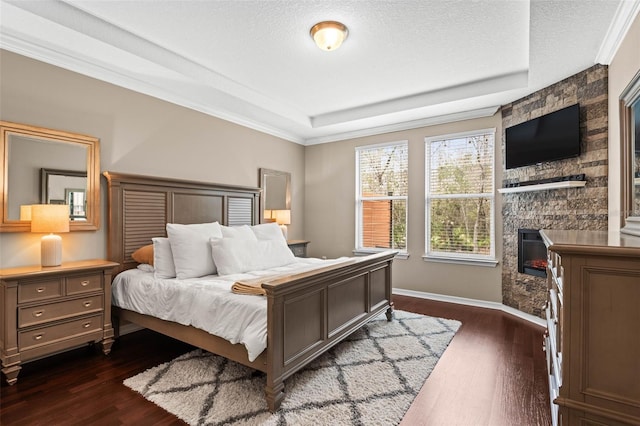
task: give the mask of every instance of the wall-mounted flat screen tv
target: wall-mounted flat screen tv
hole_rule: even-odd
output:
[[[579,104],[576,104],[508,128],[505,131],[505,165],[507,169],[578,156],[580,155]]]

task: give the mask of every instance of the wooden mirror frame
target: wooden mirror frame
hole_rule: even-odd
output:
[[[640,215],[636,215],[634,198],[635,186],[635,151],[632,127],[633,123],[632,110],[631,106],[640,99],[640,70],[633,78],[621,94],[619,103],[620,107],[621,154],[622,163],[621,168],[621,232],[632,235],[640,236]],[[635,141],[636,144],[640,144],[640,141]]]
[[[260,223],[265,223],[264,213],[265,209],[266,202],[267,184],[267,180],[269,176],[283,176],[286,182],[286,186],[285,201],[286,209],[290,209],[291,199],[291,174],[288,172],[279,171],[265,168],[259,168],[259,185],[262,191],[260,199],[260,203],[259,220]]]
[[[96,137],[5,121],[0,121],[0,135],[2,143],[0,145],[0,157],[2,161],[2,169],[0,175],[0,225],[0,232],[30,232],[30,225],[29,221],[13,220],[9,218],[8,202],[9,188],[8,176],[9,170],[9,138],[12,134],[32,138],[79,145],[86,148],[87,153],[86,170],[87,179],[86,194],[86,220],[78,221],[70,221],[70,231],[87,231],[99,229],[100,221],[100,163],[99,156],[100,150],[99,141]]]

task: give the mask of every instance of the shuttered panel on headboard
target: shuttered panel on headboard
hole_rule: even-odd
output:
[[[133,252],[139,248],[152,242],[150,238],[157,237],[161,237],[166,235],[165,227],[166,221],[167,201],[165,192],[154,192],[130,190],[125,190],[123,195],[124,207],[123,223],[124,229],[124,252],[125,260],[130,260]]]
[[[228,197],[227,222],[229,226],[253,225],[253,206],[254,198],[248,198]]]

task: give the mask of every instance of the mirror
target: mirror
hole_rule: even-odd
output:
[[[44,204],[63,204],[69,206],[70,216],[70,220],[86,220],[86,192],[87,176],[86,172],[80,171],[45,169],[41,169],[41,191],[40,202]]]
[[[0,214],[1,214],[0,232],[30,232],[30,224],[28,220],[21,220],[20,214],[22,206],[44,203],[49,204],[65,204],[69,206],[70,218],[70,231],[95,230],[99,229],[99,141],[94,137],[15,123],[0,121],[0,133],[2,140],[0,155],[3,159],[0,186],[2,190]]]
[[[268,212],[266,218],[265,211],[269,212],[272,210],[290,210],[290,193],[291,177],[290,173],[268,169],[259,168],[260,178],[260,186],[262,190],[260,205],[260,219],[261,223],[269,221],[270,216]]]
[[[622,227],[621,232],[640,236],[640,70],[622,93],[620,97],[620,114],[622,166],[622,175],[621,179],[622,187]]]

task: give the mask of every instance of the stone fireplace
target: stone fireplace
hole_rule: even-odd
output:
[[[501,194],[503,223],[502,296],[503,304],[542,318],[542,307],[546,299],[546,281],[544,277],[520,272],[518,265],[518,228],[531,230],[550,229],[606,230],[608,205],[607,200],[608,91],[607,66],[596,65],[588,69],[528,96],[502,107],[502,122],[503,128],[502,147],[504,159],[504,132],[506,128],[577,103],[580,103],[580,125],[581,153],[579,157],[527,166],[503,171],[502,188],[517,182],[548,179],[585,173],[586,186],[580,187],[517,192]]]

